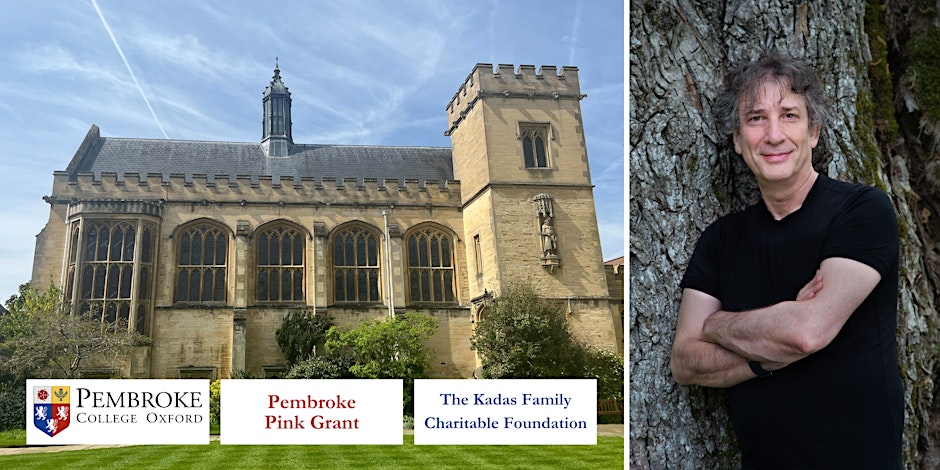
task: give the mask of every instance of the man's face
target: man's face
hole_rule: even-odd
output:
[[[734,133],[733,138],[736,152],[741,155],[747,165],[754,174],[760,187],[798,185],[812,174],[812,150],[818,143],[819,127],[810,128],[805,101],[802,96],[792,93],[787,85],[774,82],[765,82],[759,89],[753,106],[742,106],[739,117],[740,129]]]

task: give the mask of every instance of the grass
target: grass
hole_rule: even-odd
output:
[[[24,446],[26,439],[26,433],[25,429],[21,429],[17,430],[12,430],[0,432],[0,447]]]
[[[349,468],[411,469],[416,468],[532,469],[561,468],[566,470],[581,469],[624,469],[624,439],[620,437],[598,436],[596,446],[414,446],[412,435],[405,435],[403,446],[323,445],[319,446],[222,446],[215,440],[208,446],[134,446],[74,451],[0,456],[0,468],[63,468],[76,469],[89,468],[100,469],[107,468],[190,469],[294,468],[340,469]],[[7,433],[0,433],[0,445],[15,440]],[[19,431],[23,436],[15,445],[25,444],[25,431]]]

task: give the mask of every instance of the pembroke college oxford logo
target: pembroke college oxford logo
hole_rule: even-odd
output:
[[[69,426],[70,420],[70,386],[42,386],[33,388],[33,420],[36,427],[51,437],[61,432]]]

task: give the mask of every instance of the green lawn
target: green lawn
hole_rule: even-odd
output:
[[[135,446],[77,451],[0,456],[0,468],[63,468],[74,469],[89,468],[98,469],[105,468],[192,469],[297,468],[338,469],[349,468],[412,469],[417,468],[532,469],[559,468],[567,470],[580,469],[624,469],[624,438],[618,437],[598,436],[596,446],[414,446],[412,435],[405,435],[403,446],[360,446],[356,445],[290,446],[222,446],[215,440],[208,446]],[[23,445],[26,436],[15,442],[4,433],[0,433],[0,446]]]

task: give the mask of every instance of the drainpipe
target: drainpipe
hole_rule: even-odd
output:
[[[386,273],[386,282],[388,305],[388,318],[395,318],[394,309],[394,302],[392,276],[391,249],[390,240],[390,234],[388,222],[387,210],[382,209],[382,213],[384,221],[385,239],[385,246],[387,266]]]

